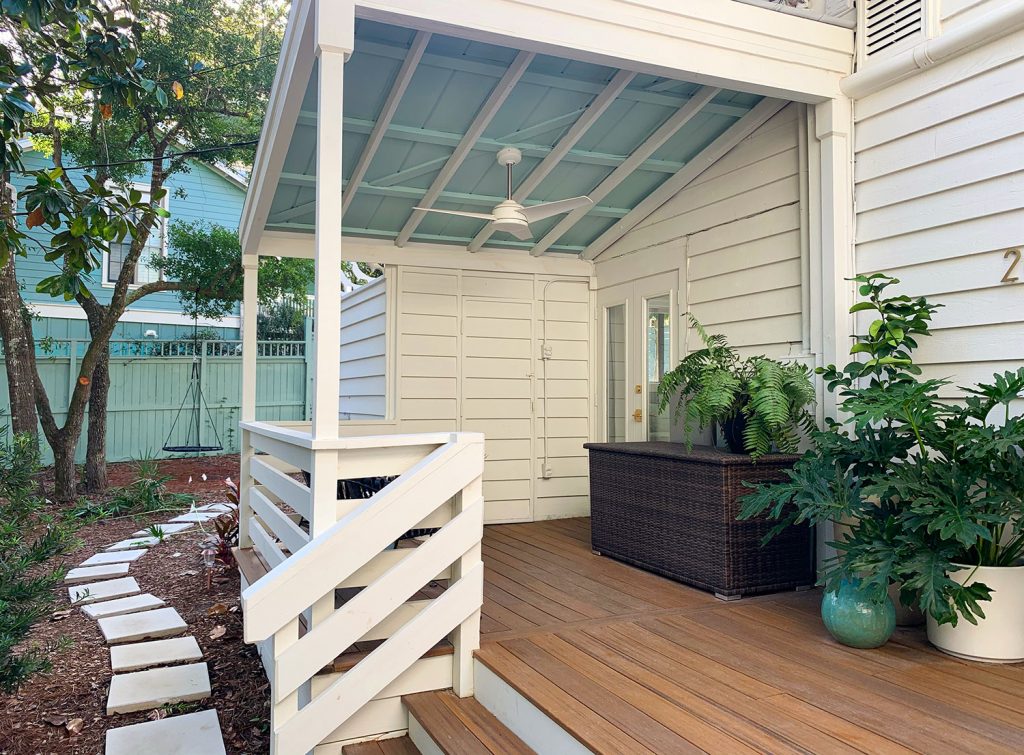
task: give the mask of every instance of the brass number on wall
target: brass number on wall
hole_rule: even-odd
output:
[[[1004,255],[1004,259],[1011,259],[1009,266],[1001,280],[1001,283],[1014,283],[1019,281],[1019,276],[1013,274],[1015,270],[1021,261],[1022,253],[1020,249],[1014,248],[1006,251]]]

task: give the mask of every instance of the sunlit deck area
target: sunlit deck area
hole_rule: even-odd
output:
[[[839,645],[828,635],[818,616],[820,592],[795,592],[723,602],[710,595],[591,553],[588,518],[486,527],[483,542],[485,578],[480,661],[588,748],[596,752],[897,752],[1024,752],[1024,666],[979,665],[959,661],[930,648],[921,629],[899,629],[889,643],[878,650],[857,650]]]

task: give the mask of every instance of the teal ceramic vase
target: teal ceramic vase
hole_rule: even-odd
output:
[[[821,611],[823,622],[830,633],[838,642],[851,647],[865,649],[880,647],[888,641],[895,629],[895,606],[887,595],[883,602],[871,599],[861,590],[859,580],[843,580],[835,592],[826,591],[823,597]]]

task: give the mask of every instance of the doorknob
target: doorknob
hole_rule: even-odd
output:
[[[636,409],[633,413],[633,417],[634,421],[638,422],[642,422],[642,409]]]

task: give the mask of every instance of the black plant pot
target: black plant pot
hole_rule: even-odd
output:
[[[721,424],[721,432],[731,452],[735,454],[742,454],[746,453],[744,438],[744,434],[747,422],[745,416],[741,411]]]

